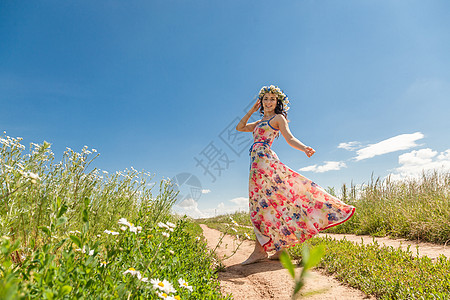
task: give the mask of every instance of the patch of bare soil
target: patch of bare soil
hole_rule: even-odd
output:
[[[241,267],[240,263],[246,260],[253,251],[255,242],[246,240],[232,257],[222,261],[226,267],[224,272],[219,272],[219,279],[223,294],[232,294],[235,299],[281,299],[286,300],[291,299],[294,283],[287,270],[285,270],[279,261],[265,260]],[[345,286],[330,276],[326,276],[316,270],[312,270],[309,277],[305,280],[305,285],[301,292],[302,299],[337,299],[341,300],[362,299],[376,299],[373,297],[369,297],[359,290]],[[215,250],[219,257],[224,257],[224,255],[230,255],[236,247],[238,242],[234,236],[226,235],[223,240],[223,243]],[[216,246],[220,238],[221,232],[210,228],[203,224],[200,224],[209,247],[212,249]],[[296,271],[297,277],[300,272],[301,268],[297,266]]]

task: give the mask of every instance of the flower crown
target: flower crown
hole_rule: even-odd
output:
[[[268,93],[272,93],[276,95],[277,95],[277,99],[282,101],[285,112],[289,110],[289,106],[287,105],[289,102],[288,98],[284,92],[278,87],[273,85],[269,85],[271,86],[263,86],[260,91],[259,94],[258,98],[262,100],[264,94]]]

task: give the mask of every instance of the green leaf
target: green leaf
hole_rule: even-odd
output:
[[[66,204],[62,204],[62,205],[57,215],[57,218],[59,218],[67,211],[68,207]]]
[[[81,248],[81,241],[78,237],[74,235],[70,235],[70,238],[73,242],[74,243],[79,247]]]
[[[40,229],[50,237],[51,237],[51,233],[50,229],[44,226],[40,226],[39,229]]]
[[[60,217],[57,219],[56,226],[56,227],[60,226],[66,222],[67,221],[67,217]]]
[[[88,222],[88,213],[87,209],[84,209],[82,214],[82,218],[83,222]]]
[[[54,297],[54,296],[53,292],[48,290],[48,291],[45,292],[46,298],[49,299],[53,299]]]
[[[320,245],[313,248],[310,253],[309,259],[306,262],[305,260],[304,268],[307,270],[313,267],[319,263],[323,255],[325,250],[323,245]]]
[[[83,226],[82,227],[82,231],[83,235],[87,233],[89,229],[89,222],[85,222]]]
[[[305,265],[305,264],[309,259],[310,253],[309,249],[310,250],[307,244],[303,244],[302,249],[302,264]]]
[[[304,284],[303,278],[299,278],[301,279],[297,282],[296,282],[294,290],[294,295],[298,293],[303,286]]]
[[[59,295],[62,296],[69,294],[72,290],[72,287],[68,285],[63,285],[65,286],[62,286],[59,292]]]
[[[291,276],[291,277],[295,279],[295,269],[289,256],[286,252],[287,251],[283,250],[280,255],[280,261],[284,268],[286,268],[289,272]]]
[[[55,250],[61,247],[67,240],[67,239],[68,238],[64,239],[58,242],[53,249]]]

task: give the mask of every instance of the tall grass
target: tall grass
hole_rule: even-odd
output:
[[[348,221],[338,226],[331,228],[326,232],[343,233],[368,234],[376,236],[386,236],[401,237],[439,243],[444,243],[450,241],[450,173],[434,171],[427,173],[423,172],[421,178],[411,178],[393,182],[389,177],[383,180],[372,178],[370,182],[361,188],[356,188],[353,184],[349,188],[343,184],[341,191],[341,200],[356,207],[355,215]]]
[[[25,153],[25,147],[20,143],[21,139],[6,136],[0,140],[0,202],[0,234],[21,240],[23,246],[34,245],[38,237],[39,227],[50,226],[51,218],[64,206],[68,208],[65,214],[68,221],[55,232],[57,236],[71,228],[79,227],[81,221],[77,217],[82,210],[84,199],[88,198],[90,202],[90,214],[92,218],[92,233],[97,234],[116,223],[119,218],[126,216],[131,219],[136,218],[139,208],[144,208],[154,224],[167,216],[171,207],[177,198],[168,181],[160,181],[160,194],[153,198],[152,191],[154,185],[148,184],[152,177],[149,173],[139,172],[133,168],[110,174],[105,171],[100,171],[96,168],[88,171],[89,166],[98,155],[95,149],[89,150],[86,146],[78,153],[69,148],[64,152],[61,162],[55,162],[49,143],[31,144],[29,153]]]
[[[214,264],[217,260],[197,234],[201,229],[191,220],[171,215],[171,207],[175,203],[178,192],[174,191],[172,182],[164,179],[160,182],[158,194],[153,196],[152,190],[155,185],[150,182],[152,175],[134,169],[111,173],[90,167],[97,155],[97,151],[86,146],[78,153],[68,148],[63,154],[61,161],[56,162],[49,143],[31,144],[28,153],[20,138],[0,137],[0,299],[63,299],[154,299],[158,298],[177,299],[229,299],[221,295]]]

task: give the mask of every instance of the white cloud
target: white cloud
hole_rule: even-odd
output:
[[[173,206],[174,213],[185,214],[193,218],[204,218],[213,217],[217,215],[232,213],[237,211],[244,212],[248,212],[249,206],[249,202],[248,197],[239,197],[228,200],[235,205],[227,206],[224,202],[220,202],[215,208],[201,209],[198,206],[198,202],[197,202],[191,198],[189,198]]]
[[[339,170],[342,168],[347,167],[345,163],[341,161],[325,161],[325,164],[320,166],[315,165],[309,166],[299,169],[299,171],[311,171],[317,173],[321,173],[334,170]]]
[[[210,217],[198,208],[198,202],[191,198],[189,198],[182,201],[182,202],[175,205],[174,204],[173,210],[178,213],[185,214],[193,218],[201,218]]]
[[[385,154],[401,150],[406,150],[419,145],[414,142],[421,139],[425,136],[420,132],[409,134],[403,134],[387,139],[375,144],[370,145],[361,149],[357,150],[357,155],[354,159],[358,161],[376,156]]]
[[[203,189],[201,190],[202,194],[206,194],[211,192],[211,190],[207,189]]]
[[[237,197],[239,198],[235,198],[230,200],[229,201],[234,203],[240,207],[247,207],[248,209],[249,201],[248,197]]]
[[[357,150],[356,149],[361,147],[361,143],[357,141],[353,141],[351,142],[341,143],[338,145],[338,149],[339,148],[351,151]]]
[[[448,172],[450,171],[450,148],[438,155],[438,152],[433,150],[429,148],[424,149],[416,150],[403,154],[399,156],[399,163],[401,166],[395,169],[395,172],[391,174],[391,179],[396,180],[411,177],[416,177],[421,175],[423,171],[428,172],[426,171],[434,170]]]

